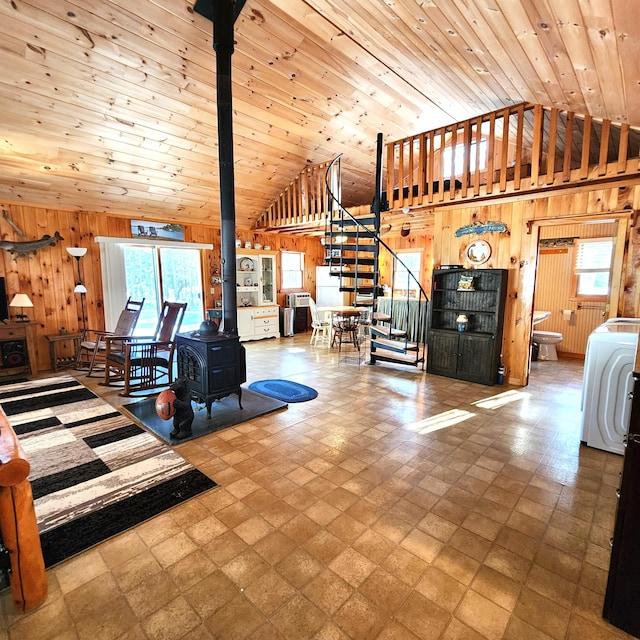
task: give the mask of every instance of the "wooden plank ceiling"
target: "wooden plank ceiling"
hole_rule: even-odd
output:
[[[370,203],[373,193],[376,134],[382,132],[386,142],[524,101],[532,102],[640,126],[640,25],[634,0],[248,0],[236,24],[236,50],[233,57],[235,158],[237,227],[247,229],[303,167],[342,155],[345,205]],[[194,0],[1,0],[0,5],[0,114],[0,200],[103,212],[154,220],[216,224],[219,218],[214,56],[211,23],[193,11]]]

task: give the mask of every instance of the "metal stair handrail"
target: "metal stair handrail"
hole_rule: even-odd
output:
[[[334,175],[333,171],[335,163],[340,161],[342,154],[338,154],[329,164],[325,174],[325,181],[327,197],[327,209],[329,216],[325,218],[325,238],[327,234],[327,226],[334,221],[334,211],[339,211],[343,219],[345,216],[356,228],[356,244],[361,231],[366,237],[373,238],[376,245],[384,247],[394,259],[394,264],[399,263],[406,271],[408,278],[408,284],[412,281],[416,284],[419,292],[418,301],[424,300],[428,305],[429,299],[427,293],[418,279],[400,257],[381,237],[378,230],[374,231],[362,223],[349,212],[336,197],[331,187],[329,178],[330,174]],[[377,310],[378,292],[378,249],[374,253],[375,258],[372,313],[371,321],[374,327],[377,323],[375,314]],[[417,359],[420,360],[420,346],[422,346],[423,359],[426,348],[427,313],[425,308],[424,318],[420,318],[420,334],[417,342],[418,346]],[[328,232],[329,240],[329,257],[333,246],[333,229]],[[394,294],[392,286],[391,303],[391,318],[390,325],[393,325]],[[356,306],[357,298],[357,270],[354,296],[354,306]],[[377,213],[377,225],[379,229],[379,213]],[[405,337],[405,346],[408,342],[408,333]],[[340,270],[342,274],[342,252],[340,262],[341,266]],[[407,308],[410,300],[407,296]]]

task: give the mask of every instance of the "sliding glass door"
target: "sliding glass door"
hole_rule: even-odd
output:
[[[194,330],[198,328],[204,317],[200,260],[200,253],[198,249],[191,249],[133,245],[124,245],[124,265],[126,285],[126,294],[135,300],[146,299],[135,331],[135,335],[151,335],[155,329],[163,300],[174,302],[187,302],[187,309],[180,331]]]

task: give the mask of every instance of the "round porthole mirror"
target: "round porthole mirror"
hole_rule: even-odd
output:
[[[486,263],[489,259],[491,255],[491,247],[487,241],[479,240],[472,243],[467,247],[466,254],[467,260],[474,265],[480,265]]]

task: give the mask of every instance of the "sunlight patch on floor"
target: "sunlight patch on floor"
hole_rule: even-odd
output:
[[[494,409],[519,400],[528,400],[530,396],[530,393],[514,390],[510,390],[497,395],[474,402],[470,403],[480,408],[487,409]]]
[[[436,431],[455,425],[476,415],[475,413],[470,412],[458,409],[453,409],[444,412],[432,417],[413,423],[406,424],[406,428],[417,433],[424,434]]]

